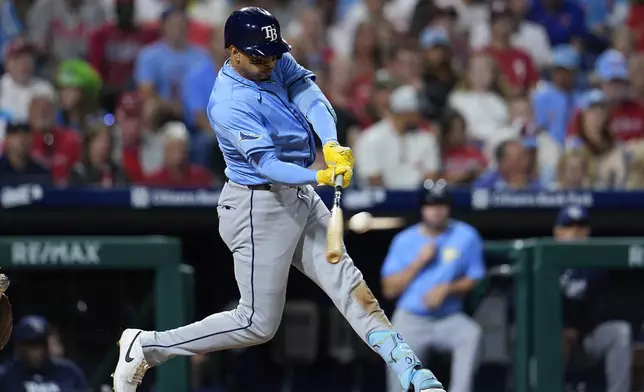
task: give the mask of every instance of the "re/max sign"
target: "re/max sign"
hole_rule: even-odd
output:
[[[86,265],[99,264],[101,244],[97,242],[89,241],[64,241],[60,242],[48,241],[31,241],[21,242],[13,242],[11,248],[11,259],[13,264],[18,265],[67,265],[71,264]]]

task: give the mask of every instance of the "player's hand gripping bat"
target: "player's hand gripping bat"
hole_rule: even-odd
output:
[[[326,253],[327,261],[332,264],[336,264],[341,260],[343,252],[343,243],[344,225],[343,212],[340,205],[343,188],[343,175],[339,175],[335,178],[334,197],[333,204],[327,230],[327,248]]]

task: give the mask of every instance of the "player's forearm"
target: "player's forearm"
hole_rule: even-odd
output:
[[[449,295],[464,296],[472,290],[473,290],[476,285],[477,281],[466,277],[464,277],[455,281],[451,283],[448,289]]]
[[[404,270],[388,277],[383,280],[383,295],[389,299],[393,299],[399,296],[408,286],[425,264],[423,260],[416,260]]]
[[[330,103],[318,86],[310,78],[306,78],[291,86],[289,93],[293,101],[301,113],[305,115],[307,119],[313,126],[314,130],[324,144],[330,141],[337,141],[336,118],[335,112]]]
[[[267,152],[258,157],[254,157],[257,164],[258,169],[263,176],[275,183],[290,185],[299,185],[316,184],[317,182],[315,171],[290,163],[281,161],[271,152]]]

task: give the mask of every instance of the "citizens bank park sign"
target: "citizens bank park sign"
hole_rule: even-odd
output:
[[[100,255],[101,244],[95,241],[16,241],[11,244],[11,263],[14,265],[96,265],[101,263]]]

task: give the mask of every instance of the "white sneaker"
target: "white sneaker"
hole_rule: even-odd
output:
[[[118,344],[120,347],[119,359],[115,370],[112,375],[114,392],[135,392],[142,380],[145,373],[150,367],[145,360],[139,338],[140,334],[144,331],[136,329],[126,329],[122,334]]]

